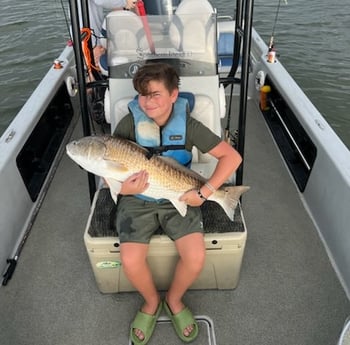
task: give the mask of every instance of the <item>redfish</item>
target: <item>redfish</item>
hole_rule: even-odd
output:
[[[148,197],[159,199],[168,199],[183,217],[187,214],[187,204],[179,200],[180,196],[187,191],[194,189],[198,190],[206,183],[206,179],[194,171],[183,166],[173,159],[157,155],[150,155],[148,150],[131,141],[116,137],[110,136],[89,136],[71,142],[66,146],[66,150],[69,157],[84,169],[92,173],[105,179],[111,190],[111,195],[115,202],[120,191],[121,183],[130,176],[142,170],[147,171],[149,178],[148,180],[149,186],[142,194]],[[229,218],[233,220],[234,212],[239,200],[240,196],[250,188],[247,186],[223,186],[210,195],[208,199],[216,202],[221,206]]]

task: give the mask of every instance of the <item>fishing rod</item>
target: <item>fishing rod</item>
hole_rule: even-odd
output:
[[[268,46],[267,59],[267,61],[271,63],[275,62],[276,50],[275,52],[274,41],[275,31],[278,19],[279,11],[280,13],[281,0],[279,0],[276,11],[273,27]],[[288,4],[287,0],[284,0],[284,1],[286,5]]]
[[[269,44],[268,46],[269,50],[273,48],[274,43],[274,39],[275,31],[278,19],[278,17],[280,9],[281,4],[281,0],[279,0],[276,11],[274,22],[270,39]],[[285,1],[285,4],[287,4],[287,0],[283,0]]]

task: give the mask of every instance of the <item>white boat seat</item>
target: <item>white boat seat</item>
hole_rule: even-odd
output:
[[[177,50],[191,53],[203,53],[207,51],[211,52],[215,52],[216,40],[215,27],[210,19],[215,11],[209,2],[205,0],[183,0],[179,5],[176,10],[169,28],[169,33],[172,43]]]
[[[147,50],[148,49],[148,45],[141,18],[131,11],[112,11],[107,16],[105,22],[106,29],[108,40],[108,51],[113,53],[113,55],[109,57],[109,65],[117,64],[120,57],[126,58],[131,55],[135,54],[135,51],[140,48]],[[120,21],[118,18],[111,20],[107,19],[112,17],[120,17]]]

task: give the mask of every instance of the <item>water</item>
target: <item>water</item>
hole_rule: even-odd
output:
[[[0,108],[0,133],[1,135],[7,126],[23,105],[28,97],[49,69],[51,64],[63,49],[66,43],[68,37],[66,25],[59,1],[31,0],[18,1],[8,0],[1,0],[2,13],[0,19],[0,85],[1,89]]]
[[[289,0],[288,5],[282,0],[274,33],[275,45],[279,59],[348,147],[350,147],[350,8],[347,0],[335,0],[331,1],[321,0]],[[4,131],[49,68],[53,61],[63,49],[69,36],[60,1],[32,0],[15,1],[11,0],[2,0],[2,16],[0,20],[0,84],[1,88],[0,111],[0,134]],[[254,13],[254,25],[264,40],[268,42],[273,29],[279,0],[255,0]],[[235,0],[212,0],[219,14],[233,14]],[[63,2],[65,10],[68,8],[67,0]]]

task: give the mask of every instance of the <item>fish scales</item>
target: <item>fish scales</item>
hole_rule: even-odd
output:
[[[148,172],[150,180],[154,180],[158,184],[162,186],[166,189],[171,189],[182,193],[191,189],[200,188],[205,183],[205,179],[200,177],[196,178],[188,170],[189,174],[177,167],[175,162],[173,163],[169,160],[165,160],[158,156],[154,155],[149,158],[147,156],[147,151],[141,147],[137,146],[130,142],[119,138],[111,137],[105,137],[106,143],[106,147],[105,158],[111,160],[115,160],[126,166],[135,172],[142,170],[144,170]]]

